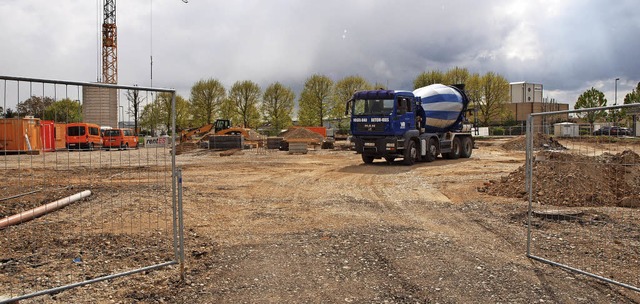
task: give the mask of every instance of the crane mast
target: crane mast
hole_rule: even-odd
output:
[[[117,38],[116,15],[116,0],[103,0],[103,13],[102,36],[102,78],[104,83],[117,84],[118,80],[117,69],[118,65],[117,60]]]

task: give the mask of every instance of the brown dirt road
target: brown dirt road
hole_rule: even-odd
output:
[[[488,180],[498,180],[524,164],[524,151],[508,151],[500,147],[504,140],[479,141],[470,159],[444,160],[407,166],[376,161],[371,165],[364,165],[359,156],[350,151],[316,150],[304,155],[291,155],[281,151],[262,153],[249,151],[222,158],[218,152],[195,150],[179,155],[177,161],[183,169],[186,252],[186,280],[179,283],[177,267],[130,276],[61,293],[54,297],[46,297],[46,302],[190,303],[575,303],[640,302],[639,294],[530,260],[526,256],[526,202],[519,199],[496,197],[478,191]]]
[[[529,260],[525,257],[526,227],[523,217],[527,207],[524,201],[490,196],[477,191],[485,182],[508,174],[524,163],[524,153],[503,150],[500,141],[478,142],[480,147],[469,160],[440,160],[410,167],[382,162],[364,166],[358,155],[348,151],[313,151],[306,155],[290,155],[280,152],[263,155],[246,152],[242,155],[225,158],[196,153],[184,156],[185,210],[189,239],[188,275],[190,285],[181,287],[182,295],[197,302],[237,303],[241,302],[410,303],[467,303],[474,302],[519,303],[545,302],[560,303],[585,303],[639,301],[637,294]]]

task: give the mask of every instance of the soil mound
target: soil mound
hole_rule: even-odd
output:
[[[547,205],[572,207],[583,206],[607,206],[640,207],[640,170],[637,170],[637,166],[640,162],[640,156],[630,149],[614,155],[606,153],[595,157],[552,151],[542,151],[537,154],[533,166],[532,201]],[[522,166],[507,176],[503,176],[500,181],[488,181],[479,191],[498,196],[521,198],[528,200],[528,196],[525,186],[525,166]],[[600,187],[592,187],[596,184]]]
[[[535,133],[533,141],[533,150],[562,150],[567,149],[557,141],[550,136],[542,133]],[[501,145],[506,150],[526,151],[526,136],[518,136],[518,137]]]
[[[181,142],[183,143],[178,143],[175,148],[176,148],[176,152],[175,150],[176,155],[179,155],[185,153],[190,152],[197,149],[198,147],[198,143],[196,142]]]
[[[278,135],[288,141],[293,140],[300,141],[304,140],[308,141],[321,142],[324,140],[323,136],[307,129],[298,127],[299,128],[291,128],[284,132]]]

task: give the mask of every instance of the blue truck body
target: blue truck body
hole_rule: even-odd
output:
[[[411,165],[418,161],[434,161],[439,154],[448,159],[467,158],[471,156],[474,143],[471,134],[471,125],[467,124],[465,115],[469,101],[462,87],[435,84],[412,91],[388,90],[357,91],[346,105],[351,117],[350,127],[353,141],[357,153],[362,154],[362,158],[365,163],[370,163],[377,159],[384,159],[389,162],[401,157],[404,164]]]

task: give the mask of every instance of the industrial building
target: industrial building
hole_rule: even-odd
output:
[[[535,113],[561,111],[569,110],[569,104],[555,102],[554,99],[543,98],[543,85],[539,84],[524,82],[510,82],[509,101],[506,105],[506,110],[513,114],[513,118],[524,126],[530,114]],[[553,121],[543,121],[541,117],[534,117],[534,126],[548,125],[552,125],[557,122],[567,121],[569,118],[568,114],[560,114],[551,119]]]

